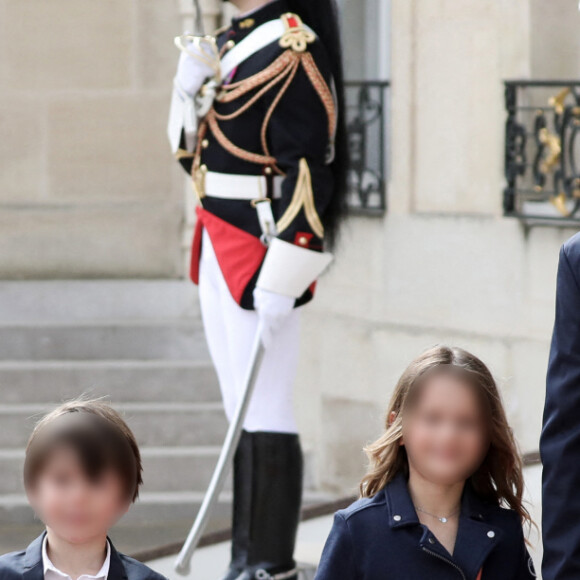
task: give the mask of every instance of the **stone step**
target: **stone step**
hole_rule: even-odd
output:
[[[111,531],[110,535],[117,548],[124,553],[132,554],[183,541],[190,529],[198,512],[203,497],[200,493],[144,494]],[[33,511],[26,502],[24,496],[0,496],[0,554],[21,549],[29,544],[44,529],[40,521],[34,519]],[[206,529],[206,534],[231,527],[231,493],[223,493],[212,513]],[[306,491],[303,498],[303,505],[308,506],[336,499],[326,494]],[[219,569],[224,569],[228,557],[226,549],[226,556],[220,562]],[[177,577],[170,571],[166,577],[173,578]]]
[[[157,360],[140,361],[134,360],[99,360],[95,361],[0,361],[0,404],[55,404],[84,394],[91,397],[108,397],[116,404],[138,400],[142,402],[155,402],[160,400],[189,402],[208,402],[220,400],[219,387],[213,366],[209,361]]]
[[[218,445],[205,447],[143,447],[141,451],[143,466],[143,493],[205,491],[208,486],[221,449]],[[0,496],[23,493],[22,477],[24,458],[23,450],[8,449],[0,450],[0,463],[2,470],[0,477]],[[305,474],[304,485],[305,489],[311,490],[313,486],[312,477],[312,452],[305,451]],[[228,479],[224,489],[231,490],[231,478]]]
[[[40,324],[35,323],[6,325],[0,326],[0,360],[6,361],[41,360],[158,359],[207,361],[209,357],[201,322],[196,320],[164,320],[105,320],[90,323],[52,324],[54,323]]]
[[[141,451],[143,466],[143,493],[156,492],[171,492],[202,491],[206,490],[208,485],[220,451],[220,446],[210,446],[206,447],[143,447]],[[0,495],[23,493],[22,478],[24,455],[22,450],[0,450],[0,465],[2,465],[2,473],[0,477]]]
[[[142,493],[135,504],[116,526],[140,524],[145,525],[161,521],[169,522],[192,521],[200,507],[205,493],[201,491],[193,492],[156,492]],[[34,513],[23,494],[6,494],[0,496],[0,523],[7,524],[11,523],[23,525],[33,524],[35,520]],[[228,517],[231,509],[232,495],[230,491],[224,491],[220,495],[216,512],[221,513],[224,519]]]
[[[123,413],[129,425],[134,432],[140,446],[151,446],[155,447],[202,446],[221,445],[227,428],[227,423],[221,402],[199,402],[195,403],[175,402],[115,403],[115,408]],[[24,448],[34,425],[41,416],[51,409],[53,405],[22,404],[24,405],[0,405],[0,448],[7,449]]]
[[[192,523],[203,500],[204,492],[143,492],[136,503],[119,522],[116,527],[131,526],[137,524],[144,526],[161,522],[171,522],[171,526],[185,521],[189,527]],[[12,523],[22,525],[34,524],[35,520],[33,511],[28,504],[25,496],[21,494],[0,495],[0,524],[5,525]],[[212,518],[219,518],[226,522],[230,520],[232,496],[231,491],[223,491],[219,497],[218,504]],[[303,505],[311,505],[329,500],[332,496],[324,492],[305,490],[303,498]]]
[[[196,286],[186,280],[49,280],[45,281],[0,281],[0,324],[22,323],[26,322],[35,324],[62,321],[90,321],[104,319],[173,318],[199,318],[199,309]]]

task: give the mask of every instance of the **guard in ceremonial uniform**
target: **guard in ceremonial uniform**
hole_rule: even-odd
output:
[[[234,493],[232,559],[224,580],[297,579],[293,555],[302,494],[303,460],[293,409],[293,387],[298,359],[300,307],[313,298],[317,265],[334,242],[345,199],[347,154],[344,125],[343,82],[335,0],[273,0],[239,16],[213,38],[184,37],[177,42],[182,51],[177,73],[169,131],[175,154],[191,177],[199,203],[192,251],[191,278],[199,285],[200,301],[206,337],[219,380],[227,416],[233,418],[256,330],[260,326],[266,350],[234,460]],[[232,2],[242,11],[250,4],[240,0]]]

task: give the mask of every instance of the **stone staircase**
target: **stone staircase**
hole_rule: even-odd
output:
[[[183,281],[48,281],[44,282],[0,282],[0,553],[21,546],[39,526],[25,500],[21,479],[25,443],[37,418],[60,401],[83,395],[108,397],[116,408],[123,411],[141,446],[144,465],[144,484],[139,501],[117,526],[113,536],[120,549],[130,552],[161,545],[182,539],[192,522],[210,479],[227,427],[215,374],[208,355],[200,319],[195,286]],[[229,484],[223,492],[210,529],[224,527],[229,521],[231,494]],[[319,497],[311,491],[306,501],[316,501]]]

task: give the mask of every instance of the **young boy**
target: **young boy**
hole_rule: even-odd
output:
[[[0,556],[0,580],[129,580],[166,580],[162,576],[138,561],[118,553],[107,536],[108,529],[127,511],[138,495],[142,468],[139,450],[133,434],[121,416],[109,405],[102,401],[69,401],[44,417],[35,428],[28,443],[24,468],[24,484],[29,501],[38,516],[46,524],[46,530],[24,551]]]

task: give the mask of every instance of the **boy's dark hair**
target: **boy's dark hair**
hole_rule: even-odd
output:
[[[119,413],[103,400],[74,400],[61,405],[41,419],[34,429],[27,444],[24,468],[24,484],[27,491],[33,488],[54,452],[63,448],[72,450],[76,455],[84,473],[90,481],[95,481],[110,468],[122,479],[126,498],[134,502],[137,498],[142,480],[142,468],[140,452],[133,433]]]

